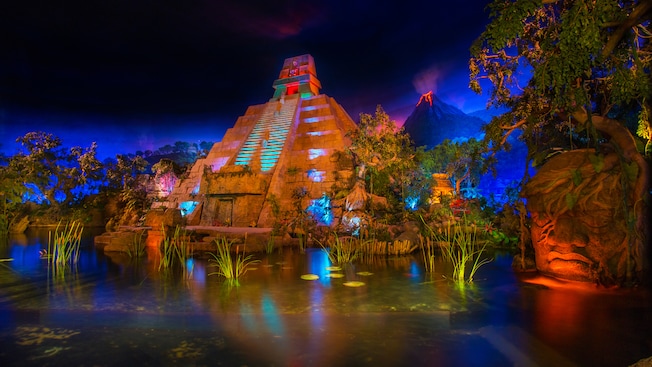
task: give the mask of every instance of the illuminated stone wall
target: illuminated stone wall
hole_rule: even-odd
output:
[[[332,194],[335,188],[348,187],[354,171],[353,163],[344,153],[351,141],[346,137],[347,131],[358,128],[353,120],[335,100],[319,93],[321,85],[317,78],[313,60],[309,54],[286,59],[277,80],[273,84],[275,92],[272,98],[266,103],[249,107],[243,116],[239,117],[233,127],[227,130],[222,140],[214,145],[206,158],[198,160],[192,168],[188,177],[179,181],[164,206],[179,208],[184,202],[195,201],[201,203],[195,207],[202,213],[194,213],[192,225],[221,225],[270,227],[274,220],[267,199],[273,196],[279,201],[282,211],[293,210],[292,192],[302,188],[308,193],[301,205],[305,208],[325,194]]]
[[[297,109],[297,121],[270,185],[268,195],[273,195],[279,199],[282,208],[288,209],[292,207],[292,193],[299,188],[305,188],[308,193],[306,201],[301,204],[305,208],[310,205],[310,200],[317,200],[325,193],[332,193],[333,186],[337,184],[347,186],[354,171],[353,163],[337,152],[344,152],[351,142],[346,136],[346,132],[358,127],[335,100],[325,95],[320,95],[309,98],[302,99]],[[259,221],[261,225],[271,225],[271,214],[267,205],[262,212]]]

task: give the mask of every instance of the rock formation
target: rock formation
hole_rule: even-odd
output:
[[[634,181],[626,171],[617,153],[598,154],[594,149],[582,149],[562,153],[550,159],[526,185],[522,193],[527,200],[527,207],[532,219],[531,231],[537,269],[543,274],[566,279],[597,283],[605,285],[619,285],[636,280],[640,281],[646,271],[645,250],[640,240],[641,233],[636,230],[635,215],[635,203],[642,204],[634,194]],[[622,183],[626,183],[624,191]]]

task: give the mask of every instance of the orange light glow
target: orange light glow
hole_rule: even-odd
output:
[[[555,289],[565,289],[582,291],[593,292],[606,292],[608,288],[601,287],[597,287],[594,283],[579,281],[567,280],[558,278],[554,278],[543,275],[526,275],[528,276],[523,276],[521,280],[525,283],[533,284]]]
[[[430,91],[421,96],[416,106],[418,106],[424,101],[430,104],[431,108],[432,106],[433,100],[432,102],[433,93],[434,92]]]

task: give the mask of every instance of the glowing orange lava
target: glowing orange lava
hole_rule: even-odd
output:
[[[416,106],[418,106],[424,101],[430,104],[431,107],[432,105],[432,101],[433,93],[434,92],[430,91],[421,96]]]

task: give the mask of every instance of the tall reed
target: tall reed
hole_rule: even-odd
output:
[[[327,254],[330,261],[335,264],[340,264],[351,263],[360,256],[360,248],[359,241],[353,237],[348,237],[347,241],[342,239],[335,233],[332,239],[330,237],[326,240],[326,244],[319,242],[320,245]]]
[[[418,246],[407,240],[381,241],[375,238],[372,238],[364,241],[360,241],[359,246],[359,252],[363,255],[390,255],[397,256],[411,254]]]
[[[61,222],[59,222],[54,232],[50,231],[48,235],[48,262],[54,271],[59,270],[71,265],[76,265],[79,260],[81,239],[83,231],[83,225],[78,221],[73,221],[68,223],[61,229]]]
[[[480,246],[477,239],[477,229],[475,225],[471,224],[463,216],[462,220],[449,223],[439,231],[434,231],[431,227],[426,224],[430,240],[435,242],[440,249],[445,260],[453,265],[452,279],[458,282],[473,282],[474,276],[480,267],[492,261],[493,260],[482,256],[486,248],[486,243]],[[469,266],[468,276],[467,274],[467,266]]]
[[[216,253],[208,253],[213,257],[208,261],[215,263],[211,266],[217,267],[217,271],[207,274],[210,275],[219,275],[224,276],[228,280],[232,280],[236,281],[247,272],[249,266],[260,261],[260,260],[253,259],[253,255],[240,254],[237,250],[234,258],[232,255],[231,250],[232,242],[223,237],[214,239],[216,246]]]
[[[159,265],[159,271],[162,269],[167,269],[171,267],[173,263],[174,257],[173,259],[174,251],[174,239],[165,234],[163,240],[161,250],[161,255]],[[162,226],[163,233],[165,233],[165,226]],[[177,234],[175,230],[175,237]]]
[[[436,259],[435,255],[437,246],[435,243],[433,238],[429,237],[424,237],[420,235],[419,237],[420,241],[420,246],[424,262],[425,271],[431,273],[435,273],[435,259]]]
[[[192,249],[190,245],[189,237],[184,230],[183,231],[178,224],[175,229],[174,235],[170,237],[166,235],[163,240],[161,251],[161,258],[159,264],[159,271],[162,269],[168,269],[172,267],[174,263],[178,261],[184,271],[187,271],[187,263],[192,254]],[[161,229],[165,232],[165,226]]]
[[[134,258],[139,258],[145,255],[145,243],[143,239],[144,235],[146,231],[144,230],[139,230],[134,236],[131,245],[127,247],[127,253],[129,257]]]
[[[265,247],[265,252],[268,254],[272,254],[274,250],[275,246],[275,240],[273,235],[270,235]]]

